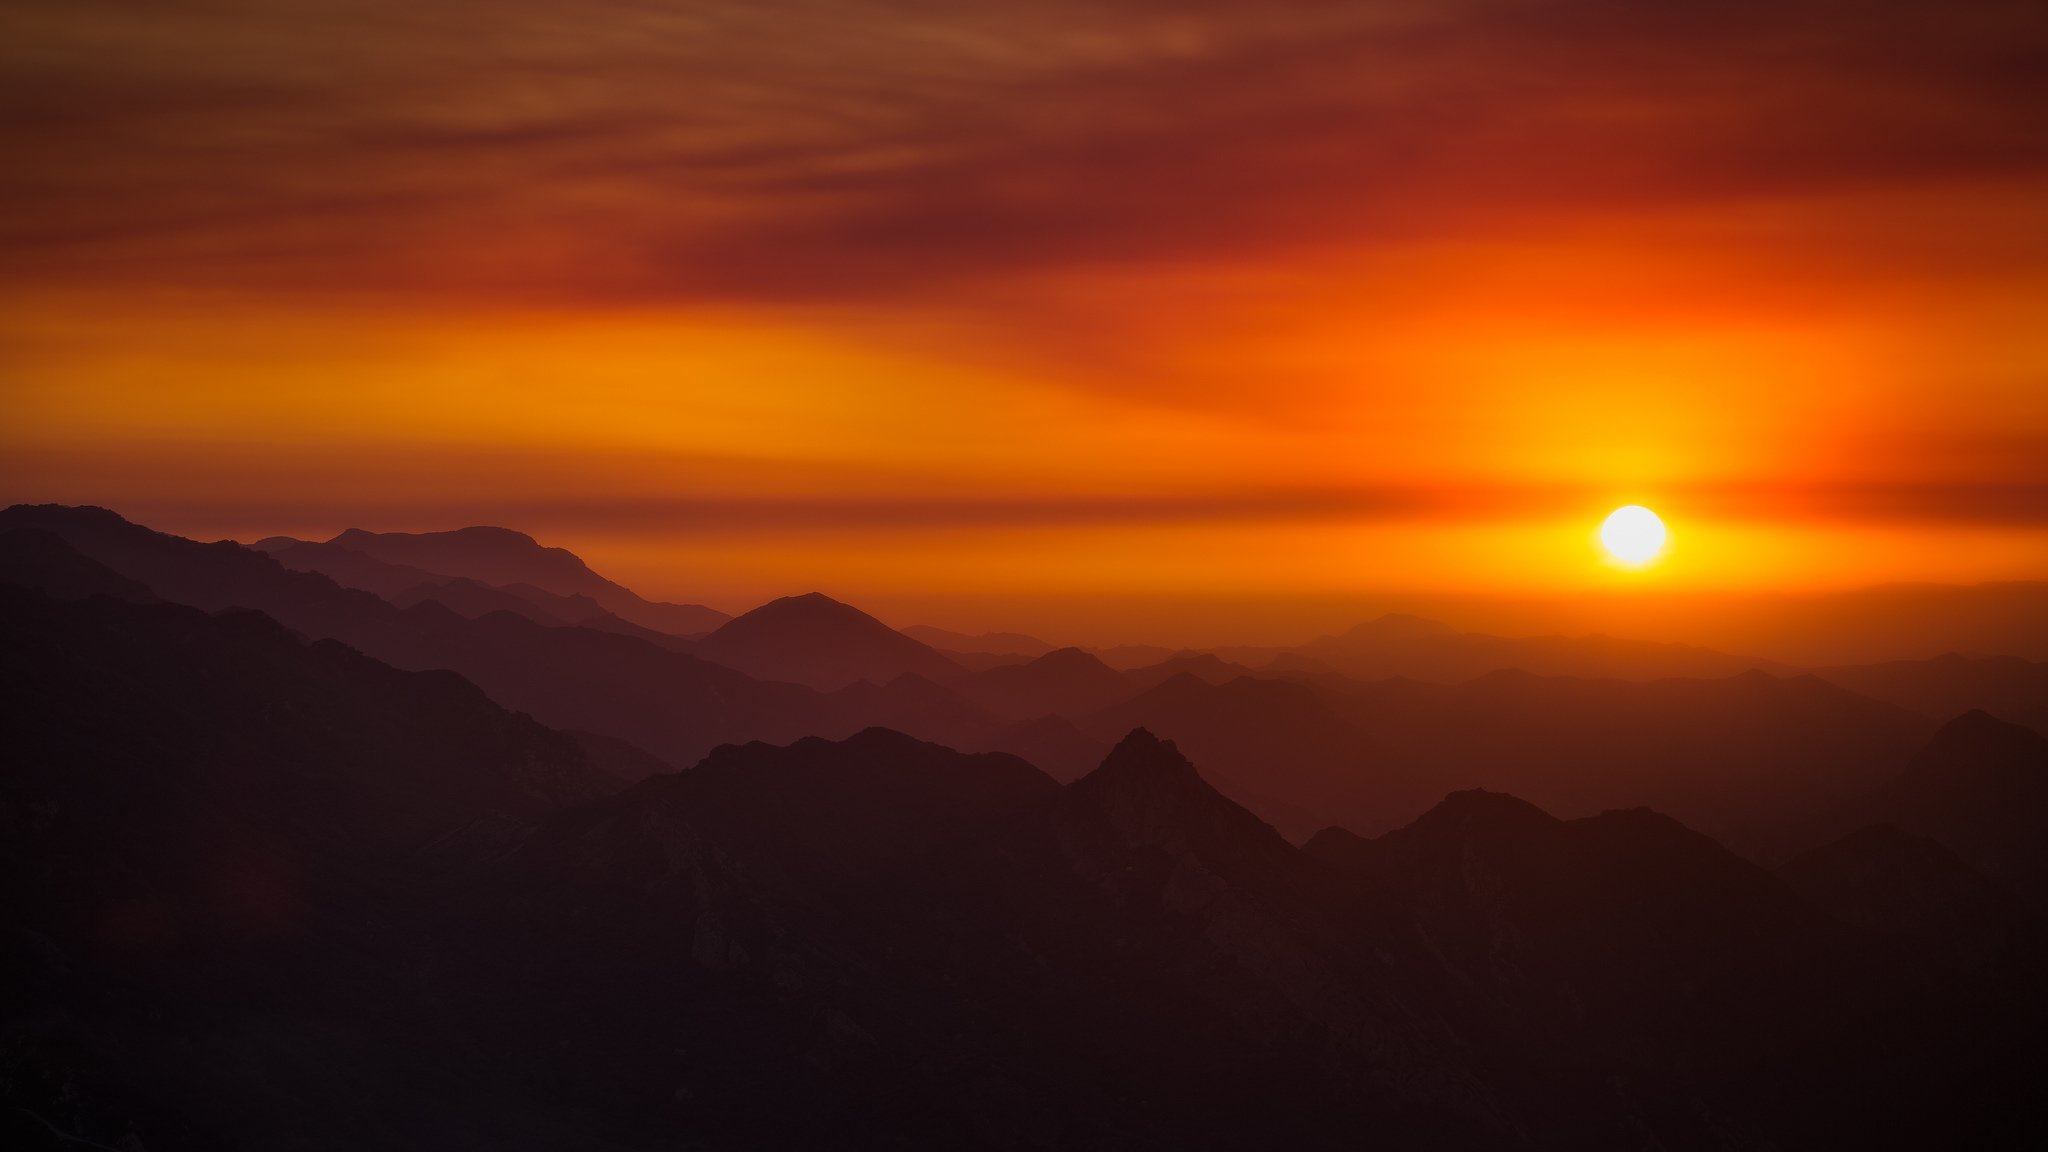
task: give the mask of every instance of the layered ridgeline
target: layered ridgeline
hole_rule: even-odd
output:
[[[591,570],[580,557],[563,548],[543,546],[526,534],[505,528],[481,526],[443,532],[405,533],[349,529],[325,542],[300,541],[289,537],[270,537],[254,545],[295,570],[320,571],[348,586],[365,588],[390,597],[460,579],[508,591],[514,598],[525,599],[571,624],[605,612],[650,630],[680,636],[701,635],[728,620],[728,615],[702,605],[652,602]]]
[[[1415,816],[1447,791],[1477,787],[1513,791],[1568,817],[1648,803],[1753,854],[1775,860],[1800,847],[1830,814],[1893,779],[1959,703],[2020,723],[2048,706],[2048,683],[2028,661],[1978,657],[1823,670],[1823,678],[1755,669],[1752,661],[1697,649],[1596,638],[1517,640],[1469,635],[1411,617],[1390,617],[1299,649],[1180,653],[1137,668],[1073,647],[988,664],[943,652],[852,607],[815,593],[772,601],[693,638],[654,630],[607,612],[592,595],[611,585],[570,554],[516,533],[480,530],[413,535],[352,532],[323,545],[278,544],[275,555],[157,534],[104,511],[41,506],[0,512],[0,527],[32,530],[152,595],[209,609],[255,607],[309,638],[334,638],[402,668],[458,670],[499,702],[554,726],[622,738],[681,768],[721,743],[843,736],[876,724],[965,749],[1014,752],[1063,781],[1088,771],[1123,733],[1140,725],[1169,736],[1198,756],[1222,789],[1298,840],[1331,823],[1380,832]],[[463,567],[492,579],[549,580],[556,590],[430,572],[405,560]],[[275,557],[316,552],[337,578],[288,568]],[[50,570],[46,584],[84,595],[96,578]],[[1334,669],[1347,658],[1355,671],[1405,670],[1401,677],[1365,680]],[[1531,669],[1604,670],[1604,678],[1535,674]],[[1030,649],[1030,637],[994,636],[988,644]],[[977,638],[920,633],[955,644]]]
[[[401,672],[331,641],[306,641],[258,614],[94,597],[64,600],[16,584],[0,593],[0,674],[16,707],[4,798],[9,992],[0,1031],[10,1141],[178,1148],[303,1146],[572,1148],[945,1147],[1356,1147],[1361,1132],[1398,1147],[1965,1145],[2040,1137],[2035,1001],[1985,974],[2032,972],[2025,933],[1976,932],[1985,950],[1968,967],[1914,935],[1860,923],[1666,817],[1638,810],[1564,822],[1509,796],[1463,792],[1378,840],[1331,829],[1301,849],[1212,787],[1172,743],[1131,731],[1094,770],[1063,786],[1010,755],[961,753],[890,732],[720,748],[694,768],[619,787],[599,750],[499,708],[454,674]],[[44,542],[39,561],[0,570],[133,591]],[[2010,750],[1966,732],[1941,757]],[[2013,786],[2002,758],[1969,787]]]

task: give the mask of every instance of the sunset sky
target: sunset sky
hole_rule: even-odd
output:
[[[0,496],[108,506],[155,527],[208,538],[505,524],[568,547],[647,595],[737,609],[814,587],[905,622],[1170,641],[1306,631],[1362,604],[1420,593],[1507,597],[1843,588],[1892,581],[2048,579],[2048,8],[2037,3],[1095,2],[1083,3],[215,0],[136,5],[95,0],[0,9]],[[1669,554],[1641,572],[1603,565],[1591,535],[1609,508],[1652,506],[1672,527]],[[1203,603],[1305,604],[1218,623]]]

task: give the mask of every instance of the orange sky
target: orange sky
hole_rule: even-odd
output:
[[[1223,639],[1319,624],[1321,607],[1225,625],[1183,606],[1131,617],[1133,600],[1356,606],[1384,593],[1544,595],[2048,578],[2048,15],[2020,4],[1142,3],[444,4],[219,1],[170,7],[18,6],[0,16],[7,171],[0,191],[0,481],[10,499],[101,503],[163,528],[209,537],[506,523],[572,548],[645,593],[736,608],[816,587],[910,622]],[[1652,505],[1673,528],[1670,555],[1637,574],[1602,566],[1589,535],[1608,507]]]

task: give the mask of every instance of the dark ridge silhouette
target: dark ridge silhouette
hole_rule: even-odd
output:
[[[1057,716],[1042,716],[993,729],[968,746],[971,750],[1009,752],[1029,762],[1062,783],[1076,779],[1090,771],[1100,763],[1111,741],[1086,734],[1070,720]]]
[[[262,611],[307,637],[335,639],[400,668],[450,668],[466,676],[501,704],[561,728],[596,732],[627,740],[671,764],[691,764],[719,743],[852,732],[865,725],[820,696],[796,685],[760,683],[736,671],[632,637],[577,627],[545,627],[514,613],[500,612],[469,621],[434,600],[402,610],[367,592],[342,588],[318,573],[289,571],[270,558],[228,542],[203,544],[147,530],[104,510],[17,506],[0,513],[0,528],[39,525],[85,555],[171,600],[211,611],[238,606]]]
[[[994,716],[1012,722],[1048,715],[1075,716],[1093,712],[1137,694],[1134,684],[1093,655],[1078,648],[1061,648],[1022,664],[994,667],[955,680],[956,690]]]
[[[35,589],[63,599],[80,599],[98,596],[139,603],[153,602],[157,598],[145,585],[122,576],[81,554],[58,535],[31,528],[17,528],[0,533],[0,583]]]
[[[1301,645],[1294,653],[1357,679],[1381,679],[1398,676],[1440,683],[1459,683],[1507,668],[1549,676],[1637,680],[1677,677],[1724,677],[1755,669],[1780,673],[1792,671],[1784,665],[1688,645],[1616,639],[1608,636],[1511,638],[1456,631],[1443,624],[1410,616],[1393,615],[1363,624],[1347,632]],[[1236,659],[1228,650],[1218,654]]]
[[[1929,994],[1927,968],[1898,958],[1830,920],[1769,874],[1668,817],[1640,808],[1563,822],[1511,796],[1474,790],[1454,794],[1413,824],[1370,841],[1335,828],[1316,835],[1306,852],[1399,896],[1449,965],[1491,989],[1487,1038],[1492,1058],[1530,1069],[1529,1082],[1548,1083],[1517,1105],[1560,1126],[1584,1122],[1585,1102],[1554,1111],[1583,1076],[1600,1080],[1601,1142],[1745,1143],[1767,1130],[1773,1143],[1826,1142],[1855,1126],[1882,1140],[1909,1139],[1887,1123],[1955,1138],[1939,1097],[1977,1099],[2000,1114],[1972,1119],[1980,1138],[1992,1138],[2031,1109],[2011,1098],[2022,1033],[2000,1022],[2014,1006],[2007,992],[1978,997],[1971,977],[1949,978],[1948,993]],[[1864,1096],[1869,1078],[1895,1083],[1903,1096],[1876,1106]],[[1673,1059],[1668,1037],[1684,1036],[1685,1058]],[[1901,1068],[1923,1067],[1899,1082]],[[1936,1068],[1942,1058],[1966,1064]]]
[[[940,682],[959,676],[961,669],[936,651],[855,608],[815,592],[778,599],[731,620],[697,642],[697,654],[764,680],[803,684],[822,691],[835,691],[862,679],[879,685],[909,672]]]
[[[701,605],[651,602],[592,571],[582,559],[566,549],[543,546],[526,534],[499,527],[472,527],[450,531],[421,533],[373,532],[350,528],[326,543],[389,563],[406,565],[451,577],[467,577],[495,587],[527,584],[563,597],[586,596],[610,612],[637,625],[684,638],[708,632],[728,620],[728,615]]]
[[[998,819],[1057,793],[1056,784],[1029,764],[1008,754],[965,754],[884,728],[870,728],[837,743],[810,737],[783,748],[761,743],[721,746],[689,771],[649,779],[621,798],[617,807],[659,811],[699,827],[746,875],[785,891],[820,898],[875,880],[874,874],[925,856]]]
[[[465,617],[474,618],[496,611],[509,611],[550,626],[574,625],[638,636],[677,650],[687,650],[687,641],[679,636],[634,624],[615,615],[587,595],[562,596],[530,584],[513,583],[500,588],[472,578],[431,572],[415,566],[390,563],[340,545],[300,541],[287,537],[270,537],[251,545],[291,570],[322,573],[344,587],[366,590],[405,608],[427,599],[438,600]]]
[[[1244,679],[1216,687],[1184,676],[1080,722],[1097,737],[1140,724],[1182,742],[1245,802],[1281,804],[1310,816],[1308,825],[1273,808],[1267,814],[1297,838],[1332,820],[1372,832],[1394,827],[1447,791],[1475,787],[1509,791],[1573,816],[1633,804],[1651,804],[1760,855],[1812,843],[1800,821],[1892,778],[1933,726],[1922,718],[1810,678],[1778,678],[1757,673],[1717,680],[1587,681],[1503,671],[1456,686],[1390,681]]]
[[[716,748],[698,766],[610,794],[590,772],[592,744],[503,711],[454,674],[399,672],[333,642],[306,643],[263,615],[0,594],[0,657],[23,736],[0,795],[8,957],[32,973],[0,994],[10,1103],[62,1119],[64,1131],[111,1146],[131,1133],[147,1147],[670,1147],[1353,1148],[1364,1136],[1399,1147],[1975,1146],[2039,1136],[2039,1001],[2013,992],[2025,968],[1960,970],[1883,946],[1678,822],[1640,809],[1563,822],[1509,796],[1462,792],[1375,842],[1331,831],[1304,852],[1211,784],[1171,741],[1125,729],[1097,768],[1063,788],[1012,756],[963,754],[887,731]],[[588,679],[630,661],[689,660],[627,637],[540,625],[506,612],[469,622],[433,600],[407,610],[244,555],[113,527],[101,547],[188,583],[202,554],[253,595],[314,600],[339,617],[498,637],[506,660]],[[1154,689],[1171,697],[1273,699],[1313,720],[1331,699],[1311,685],[1241,680],[1216,688],[1184,673]],[[896,678],[877,691],[929,707],[950,695],[930,679]],[[2008,747],[2003,734],[1968,724],[1951,741],[1974,756]]]
[[[306,541],[284,536],[274,536],[255,541],[250,547],[271,557],[287,568],[296,571],[321,573],[344,587],[366,590],[388,600],[414,588],[437,586],[455,578],[446,573],[433,572],[419,566],[392,563],[334,543]]]
[[[480,873],[547,813],[620,787],[575,740],[501,709],[452,672],[401,672],[329,640],[308,644],[262,614],[239,609],[212,615],[181,605],[58,600],[17,586],[0,586],[0,683],[5,689],[9,751],[0,780],[0,1021],[10,1133],[26,1111],[75,1138],[108,1147],[130,1135],[147,1148],[279,1146],[313,1140],[372,1146],[417,1145],[447,1102],[407,1106],[408,1084],[456,1084],[475,1059],[402,1006],[402,989],[431,959],[437,892]],[[563,1136],[504,1090],[501,1115]],[[13,1146],[41,1148],[47,1129]]]
[[[1054,650],[1054,645],[1021,633],[993,632],[971,635],[925,625],[913,625],[901,629],[905,634],[935,649],[968,655],[1038,657]]]
[[[1081,719],[1081,729],[1101,740],[1139,726],[1168,735],[1207,765],[1219,786],[1247,803],[1249,788],[1275,803],[1263,809],[1292,837],[1306,836],[1339,812],[1375,811],[1387,821],[1418,811],[1442,791],[1433,780],[1406,775],[1400,766],[1387,766],[1366,730],[1343,719],[1328,699],[1309,686],[1281,681],[1242,678],[1223,685],[1212,685],[1185,671],[1130,700]]]
[[[2017,898],[1936,841],[1889,824],[1868,827],[1794,858],[1776,871],[1790,886],[1841,920],[1880,933],[1954,942],[1989,932],[2010,931],[2028,918]]]
[[[453,578],[441,583],[418,585],[386,598],[403,609],[427,600],[436,601],[465,617],[474,619],[501,611],[521,616],[541,625],[558,627],[571,626],[632,636],[673,651],[689,651],[693,646],[691,640],[637,625],[602,609],[587,597],[557,597],[530,586],[491,587],[466,578]]]
[[[1126,671],[1159,663],[1177,656],[1190,654],[1187,650],[1151,645],[1136,644],[1089,648],[1090,652],[1110,667],[1119,671]]]
[[[583,624],[588,617],[574,619],[547,611],[541,604],[509,591],[495,588],[467,578],[455,578],[437,582],[424,582],[383,597],[401,608],[406,608],[425,600],[435,600],[464,617],[473,619],[499,611],[511,612],[543,625],[560,627],[571,624]],[[605,614],[600,610],[591,616]]]
[[[1242,677],[1253,675],[1253,670],[1243,665],[1226,661],[1211,653],[1201,653],[1177,656],[1159,663],[1124,671],[1123,676],[1138,691],[1149,690],[1178,675],[1186,674],[1213,685],[1225,684]]]
[[[1930,659],[1815,669],[1816,676],[1856,692],[1942,720],[1975,709],[2048,735],[2048,663],[2007,656],[1969,656],[1951,653]]]
[[[1972,866],[2012,889],[2038,910],[2048,910],[2048,737],[2023,726],[2006,723],[1980,711],[1971,711],[1951,720],[1914,756],[1903,775],[1879,792],[1874,803],[1876,817],[1940,842]]]
[[[967,746],[984,737],[994,727],[989,717],[954,690],[915,673],[905,673],[879,687],[863,679],[830,695],[829,699],[844,715],[860,717],[870,726],[892,729],[923,739],[953,746]]]

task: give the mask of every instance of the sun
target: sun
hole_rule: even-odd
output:
[[[1616,560],[1631,567],[1646,564],[1661,552],[1667,539],[1667,530],[1661,519],[1651,509],[1638,505],[1629,505],[1617,509],[1608,515],[1598,532],[1603,548]]]

